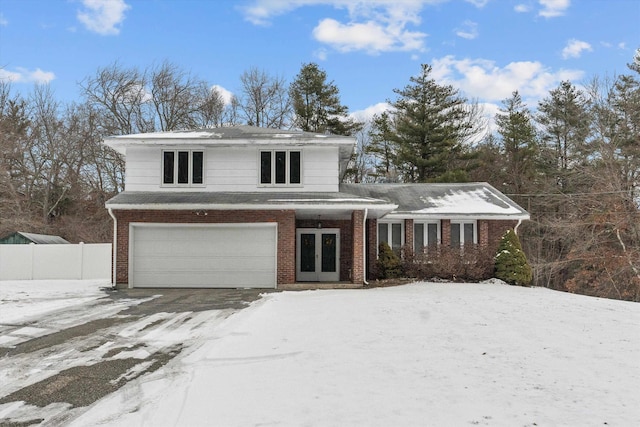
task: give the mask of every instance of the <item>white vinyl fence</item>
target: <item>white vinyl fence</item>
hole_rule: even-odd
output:
[[[0,245],[0,280],[34,280],[57,279],[111,279],[111,243],[97,244],[81,244],[12,244]]]

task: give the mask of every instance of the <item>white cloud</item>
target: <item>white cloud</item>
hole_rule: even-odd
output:
[[[322,48],[320,48],[313,52],[314,57],[321,61],[325,61],[328,57],[328,53],[326,49]]]
[[[456,29],[456,35],[463,38],[470,40],[474,39],[478,37],[478,24],[469,20],[465,20],[459,28]]]
[[[575,58],[579,58],[583,51],[593,51],[592,47],[589,43],[580,40],[572,39],[567,44],[562,51],[562,55],[563,59]]]
[[[35,70],[31,71],[21,67],[17,67],[14,72],[4,69],[0,69],[0,82],[19,83],[34,83],[43,84],[48,83],[55,79],[55,74],[52,72],[48,72],[44,71],[39,68]]]
[[[367,122],[371,120],[375,114],[380,114],[385,111],[388,111],[392,109],[391,105],[385,102],[382,102],[368,107],[362,110],[358,110],[353,112],[349,114],[350,117],[358,121],[363,122]]]
[[[124,13],[132,7],[124,2],[124,0],[82,0],[85,9],[78,11],[77,16],[78,20],[89,30],[102,35],[117,35],[120,31],[119,25],[123,22],[125,18]]]
[[[470,3],[479,8],[482,8],[488,4],[489,0],[465,0],[469,3]]]
[[[530,12],[531,9],[529,5],[525,4],[519,4],[514,7],[514,11],[518,13],[526,13]]]
[[[423,33],[408,31],[389,26],[385,26],[371,20],[365,23],[353,23],[343,24],[335,20],[327,18],[321,21],[313,31],[313,36],[319,41],[327,44],[342,52],[346,52],[358,50],[363,50],[373,54],[380,52],[422,50],[424,45],[423,39],[427,36]]]
[[[233,97],[233,93],[225,88],[219,85],[214,85],[210,88],[213,90],[216,90],[222,97],[226,106],[230,104]]]
[[[440,83],[449,84],[462,90],[467,97],[479,99],[485,101],[500,101],[511,96],[513,91],[518,90],[523,98],[538,99],[548,95],[548,92],[564,80],[574,81],[583,78],[584,72],[577,70],[566,70],[552,71],[536,61],[522,61],[510,63],[503,67],[499,67],[494,61],[482,59],[463,59],[459,60],[452,56],[446,56],[432,61],[432,77]]]
[[[556,17],[564,15],[565,11],[570,7],[571,0],[539,0],[539,2],[542,7],[538,14],[543,17],[548,18]]]
[[[0,26],[7,26],[9,22],[4,16],[1,12],[0,14]]]
[[[247,20],[258,25],[267,25],[273,17],[304,6],[329,6],[347,11],[349,17],[345,20],[330,18],[322,19],[313,31],[313,35],[319,42],[327,44],[342,52],[363,50],[371,54],[388,51],[424,51],[425,33],[408,29],[408,25],[417,25],[421,23],[420,12],[425,5],[440,3],[448,0],[330,0],[253,0],[252,4],[242,9]],[[473,0],[473,4],[482,5],[486,0]]]

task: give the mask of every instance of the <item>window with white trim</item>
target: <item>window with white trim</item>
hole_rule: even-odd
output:
[[[163,150],[162,155],[162,184],[165,186],[200,186],[204,184],[204,152],[199,150]]]
[[[302,167],[301,151],[285,150],[261,150],[259,154],[259,169],[260,173],[259,180],[260,185],[265,186],[276,186],[297,185],[301,185]]]
[[[422,252],[430,247],[436,247],[440,242],[441,236],[440,225],[440,221],[414,221],[414,252],[418,253]]]
[[[404,235],[403,231],[404,225],[402,221],[398,222],[378,222],[378,245],[383,242],[386,242],[391,248],[393,250],[399,253],[401,249],[404,242]]]
[[[477,244],[477,221],[451,221],[450,227],[451,231],[450,236],[450,243],[452,247],[465,245],[465,243],[470,244]]]

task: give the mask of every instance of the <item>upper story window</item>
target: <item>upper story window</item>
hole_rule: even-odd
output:
[[[163,177],[162,185],[174,185],[181,186],[200,185],[204,184],[204,152],[192,150],[164,150],[162,159]]]
[[[477,238],[476,221],[451,221],[451,225],[450,242],[451,246],[458,246],[466,244],[473,244],[477,243]]]
[[[414,222],[414,252],[417,253],[421,252],[426,248],[437,246],[440,242],[440,225],[439,221],[431,221],[427,222]]]
[[[378,245],[383,242],[385,242],[389,245],[391,249],[399,253],[403,244],[404,237],[403,234],[403,222],[378,222]]]
[[[265,150],[260,152],[260,185],[272,185],[276,186],[287,185],[297,185],[301,184],[301,151],[275,150]]]

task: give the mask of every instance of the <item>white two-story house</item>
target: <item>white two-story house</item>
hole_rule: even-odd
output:
[[[406,245],[417,250],[432,244],[462,245],[470,242],[486,245],[498,239],[504,231],[529,218],[528,213],[487,183],[459,184],[342,184],[341,179],[354,148],[355,138],[244,126],[211,129],[127,135],[107,138],[104,143],[125,155],[126,162],[125,191],[106,202],[106,206],[114,221],[114,285],[133,287],[237,287],[282,288],[301,282],[331,282],[362,286],[370,276],[380,241],[386,241],[395,249]]]

